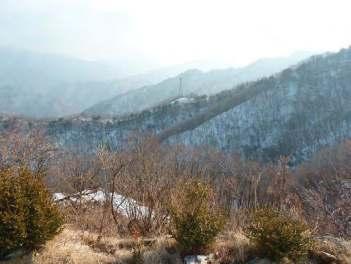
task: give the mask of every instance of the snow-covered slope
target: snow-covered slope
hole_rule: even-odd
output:
[[[180,98],[136,114],[112,118],[102,118],[86,116],[30,123],[46,129],[48,134],[57,144],[75,151],[94,151],[100,144],[106,144],[113,148],[123,147],[125,142],[132,133],[137,131],[157,135],[164,143],[193,145],[208,145],[232,152],[238,152],[248,157],[256,157],[266,160],[276,159],[281,155],[288,155],[297,162],[308,158],[321,147],[335,144],[351,136],[351,48],[343,50],[338,53],[312,57],[303,63],[285,70],[278,74],[255,82],[242,84],[232,89],[214,95],[188,98]],[[8,119],[0,123],[0,127],[13,127],[16,121]],[[31,127],[26,121],[21,120],[22,127]]]
[[[197,145],[209,144],[225,150],[239,152],[248,156],[257,156],[263,159],[274,159],[281,155],[290,155],[298,161],[309,157],[321,147],[333,144],[351,136],[351,48],[334,55],[314,57],[307,62],[297,67],[286,70],[275,77],[263,80],[248,85],[247,89],[260,86],[258,93],[249,100],[202,123],[195,127],[170,136],[167,142]]]

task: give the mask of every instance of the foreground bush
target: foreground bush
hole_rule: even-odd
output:
[[[224,227],[225,219],[223,212],[216,206],[213,190],[207,185],[200,182],[195,182],[191,181],[180,185],[173,190],[170,209],[171,218],[173,225],[173,234],[180,246],[183,253],[190,253],[195,254],[202,253],[207,250],[217,235]]]
[[[309,249],[311,249],[313,242],[309,228],[302,222],[292,218],[287,214],[282,213],[276,210],[265,208],[256,211],[253,215],[251,224],[245,230],[247,236],[254,244],[261,255],[269,258],[272,260],[279,260],[285,257],[295,261],[303,259],[307,256]]]
[[[30,171],[25,169],[4,169],[0,171],[0,259],[4,258],[15,251],[20,249],[25,251],[33,249],[44,243],[58,232],[62,223],[62,219],[56,206],[52,203],[51,196],[47,190],[39,177],[34,177]]]

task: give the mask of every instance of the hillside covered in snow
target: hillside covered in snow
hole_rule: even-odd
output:
[[[241,84],[233,89],[224,91],[210,96],[196,96],[179,98],[135,114],[107,118],[82,115],[71,118],[63,118],[54,120],[38,121],[34,120],[30,121],[7,117],[3,117],[1,124],[2,129],[9,129],[19,123],[28,129],[37,126],[45,129],[47,134],[59,145],[77,151],[92,152],[100,145],[107,145],[111,148],[122,148],[132,133],[140,133],[158,136],[160,140],[166,143],[195,146],[206,145],[230,152],[239,153],[246,157],[253,157],[265,160],[273,160],[282,155],[291,156],[292,160],[298,162],[306,159],[322,147],[335,144],[351,136],[351,110],[349,102],[351,101],[351,49],[345,49],[337,53],[312,57],[303,63],[285,70],[278,74],[254,82]]]

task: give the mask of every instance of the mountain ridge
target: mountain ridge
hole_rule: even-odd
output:
[[[300,53],[290,57],[282,58],[274,58],[262,59],[241,68],[233,68],[217,69],[204,72],[196,69],[190,69],[174,77],[169,78],[157,84],[146,86],[140,88],[101,102],[83,111],[84,115],[109,116],[123,115],[142,111],[149,108],[154,107],[166,100],[173,97],[180,96],[179,93],[189,96],[193,94],[198,95],[208,95],[215,94],[221,91],[231,89],[241,83],[254,80],[265,77],[278,72],[307,58],[309,53]]]
[[[166,144],[184,144],[190,146],[201,146],[206,145],[226,151],[239,153],[248,158],[257,158],[263,160],[275,160],[282,155],[291,157],[292,162],[297,163],[307,159],[322,147],[336,144],[341,141],[351,137],[351,108],[349,103],[351,99],[351,48],[336,53],[314,56],[299,64],[272,76],[255,81],[242,84],[233,89],[224,91],[214,95],[186,97],[176,99],[166,104],[162,105],[129,115],[111,117],[78,115],[72,118],[64,118],[44,121],[34,122],[34,126],[44,128],[47,134],[57,145],[77,151],[88,152],[94,152],[100,145],[107,145],[112,149],[122,148],[128,141],[132,133],[138,133],[156,136]],[[20,121],[24,127],[29,127],[28,122]],[[8,118],[7,127],[11,123]]]
[[[52,54],[30,51],[7,47],[0,47],[0,112],[17,115],[24,115],[28,117],[47,118],[53,118],[78,114],[87,108],[101,101],[106,100],[112,97],[146,85],[153,85],[182,71],[186,65],[172,66],[151,71],[145,73],[128,76],[123,72],[128,70],[128,67],[123,65],[116,66],[110,66],[110,64],[97,61],[90,61],[69,57],[64,55]]]

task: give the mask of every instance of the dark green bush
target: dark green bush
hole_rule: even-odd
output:
[[[209,185],[200,182],[192,181],[180,185],[173,190],[172,195],[170,213],[173,226],[173,234],[180,246],[182,251],[186,253],[202,253],[207,250],[219,232],[223,229],[225,222],[225,217],[222,211],[216,205],[213,191]]]
[[[311,233],[307,225],[285,213],[270,208],[258,209],[253,214],[251,223],[246,227],[245,232],[248,237],[254,244],[259,253],[259,254],[272,260],[278,261],[285,257],[295,261],[303,259],[306,257],[313,244]]]
[[[53,203],[51,196],[45,187],[40,177],[35,177],[28,169],[4,169],[0,171],[0,259],[17,250],[31,250],[39,246],[57,234],[62,224],[62,219],[58,209]]]

